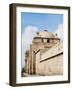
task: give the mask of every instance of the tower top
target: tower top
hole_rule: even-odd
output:
[[[37,32],[37,35],[33,38],[50,38],[59,39],[58,35],[56,34],[58,33],[53,34],[55,33],[49,32],[49,31],[45,29],[45,30]]]

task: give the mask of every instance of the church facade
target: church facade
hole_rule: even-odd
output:
[[[27,50],[25,54],[25,71],[27,74],[34,75],[34,74],[37,75],[63,75],[63,44],[60,39],[57,35],[56,33],[55,35],[52,33],[47,31],[47,30],[43,30],[45,31],[37,32],[37,34],[33,39],[32,44],[30,46],[30,50]]]

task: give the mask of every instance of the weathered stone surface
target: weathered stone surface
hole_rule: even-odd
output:
[[[46,31],[41,31],[43,32],[38,32],[37,36],[35,37],[34,38],[31,45],[30,44],[30,49],[28,53],[29,53],[28,57],[24,57],[26,58],[26,64],[25,62],[26,66],[25,64],[26,68],[25,66],[26,70],[26,72],[29,76],[29,74],[42,75],[63,75],[63,44],[64,43],[60,42],[60,40],[56,34],[56,36],[50,32]]]

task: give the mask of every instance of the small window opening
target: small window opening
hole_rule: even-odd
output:
[[[50,43],[50,39],[47,39],[47,43]]]

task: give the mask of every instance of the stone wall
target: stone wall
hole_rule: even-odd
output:
[[[62,75],[63,74],[63,54],[50,59],[47,59],[46,61],[41,62],[38,60],[36,61],[36,74],[39,74],[39,75]],[[39,54],[39,53],[38,53]],[[38,58],[37,59],[38,59]]]
[[[39,50],[36,54],[36,74],[43,75],[63,75],[63,46],[61,42],[55,45],[55,46],[50,49],[47,49],[43,54],[43,50]]]
[[[30,44],[29,56],[27,57],[25,57],[27,61],[26,61],[25,65],[26,63],[26,72],[29,74],[41,74],[45,75],[46,74],[47,75],[49,73],[45,73],[48,71],[49,67],[48,66],[50,65],[46,64],[50,62],[47,60],[42,62],[42,60],[47,59],[45,58],[52,57],[50,56],[56,54],[57,50],[55,49],[58,47],[54,47],[56,44],[60,42],[60,39],[54,36],[53,34],[46,31],[44,32],[39,32],[40,35],[36,37],[34,37],[31,46]],[[50,61],[54,62],[55,65],[56,60],[57,59],[53,60],[55,61],[51,60]],[[58,56],[58,58],[62,58],[60,57]],[[35,52],[39,51],[38,52],[38,53]],[[59,62],[61,62],[60,60]]]

